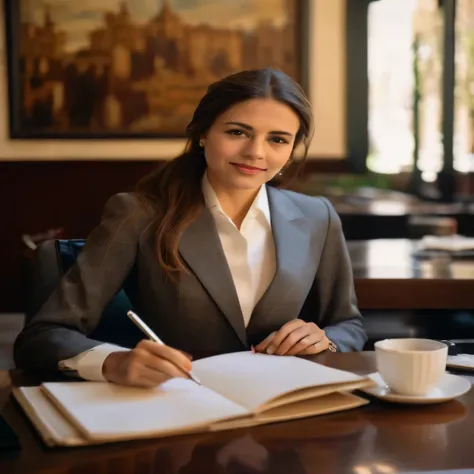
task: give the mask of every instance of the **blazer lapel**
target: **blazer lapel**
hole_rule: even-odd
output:
[[[306,286],[310,287],[312,283],[306,274],[317,268],[317,262],[307,261],[310,255],[311,231],[311,222],[291,200],[286,194],[272,187],[267,187],[271,214],[271,221],[276,253],[276,271],[273,281],[255,308],[248,327],[248,332],[255,334],[263,328],[267,328],[273,325],[280,326],[282,322],[272,314],[276,309],[280,309],[282,316],[288,320],[291,316],[289,311],[292,307],[293,300],[288,301],[292,294],[304,292]],[[300,298],[294,299],[297,303]]]
[[[179,251],[181,255],[228,320],[242,342],[246,346],[246,332],[239,300],[221,243],[219,238],[213,217],[209,210],[205,207],[197,219],[189,225],[182,236],[179,245]]]

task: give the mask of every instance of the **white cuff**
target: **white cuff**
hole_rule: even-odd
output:
[[[130,349],[118,346],[112,344],[104,343],[89,350],[81,353],[70,359],[60,361],[58,364],[59,370],[72,370],[77,372],[78,376],[86,380],[95,381],[106,381],[102,372],[103,364],[108,355],[114,352],[129,351]]]

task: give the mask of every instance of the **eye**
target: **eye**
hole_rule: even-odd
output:
[[[288,140],[287,140],[283,138],[278,136],[273,136],[275,137],[271,137],[270,140],[277,144],[289,144]]]
[[[228,130],[224,133],[226,133],[233,136],[243,136],[244,134],[244,132],[242,130],[238,129],[230,129],[232,130]]]

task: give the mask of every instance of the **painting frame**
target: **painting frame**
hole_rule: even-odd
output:
[[[24,79],[24,69],[21,65],[21,48],[19,35],[21,18],[20,13],[22,0],[4,0],[5,24],[5,42],[8,101],[8,123],[9,138],[27,140],[49,139],[69,140],[86,139],[90,140],[119,139],[133,140],[140,139],[181,139],[185,137],[185,126],[172,131],[156,129],[151,131],[135,130],[107,130],[67,129],[57,130],[39,129],[32,127],[26,127],[23,113],[24,101],[24,94],[21,87]],[[297,74],[296,79],[305,91],[309,94],[309,52],[308,48],[309,30],[309,7],[310,0],[293,0],[295,4],[294,51],[296,52],[294,61]]]

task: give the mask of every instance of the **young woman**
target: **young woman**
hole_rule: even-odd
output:
[[[361,350],[366,340],[362,319],[356,305],[351,267],[339,219],[328,200],[278,189],[270,183],[278,176],[284,179],[301,160],[293,160],[295,148],[302,144],[306,155],[312,124],[311,106],[300,87],[283,72],[267,68],[233,74],[211,85],[199,104],[187,129],[188,143],[185,152],[140,182],[136,193],[115,195],[107,202],[100,224],[92,231],[77,261],[39,312],[24,329],[15,342],[16,365],[25,369],[75,371],[81,378],[141,386],[153,386],[191,370],[190,356],[246,350],[255,345],[257,351],[280,355],[310,355],[329,349],[343,351]],[[99,322],[104,309],[133,269],[136,281],[128,295],[136,312],[167,344],[163,346],[143,339],[131,350],[88,338]]]

